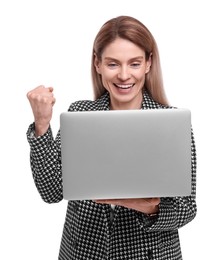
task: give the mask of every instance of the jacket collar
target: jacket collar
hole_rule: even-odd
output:
[[[147,90],[144,89],[143,92],[143,100],[141,109],[154,109],[161,108],[162,106],[162,105],[152,99],[152,98],[147,91]]]

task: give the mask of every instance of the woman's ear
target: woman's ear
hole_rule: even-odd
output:
[[[146,62],[146,73],[145,71],[146,75],[150,70],[152,63],[152,53],[151,53],[148,60]]]
[[[94,65],[98,74],[101,74],[100,65],[100,61],[98,59],[96,54],[94,52]]]

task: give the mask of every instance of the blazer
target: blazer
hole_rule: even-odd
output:
[[[178,229],[182,227],[194,219],[197,210],[196,203],[196,153],[193,132],[192,133],[192,189],[191,196],[168,198],[161,198],[158,217],[154,220],[148,215],[123,207],[115,206],[113,219],[111,222],[111,209],[110,205],[97,204],[91,200],[77,201],[68,201],[67,209],[58,260],[141,260],[145,259],[160,260],[180,260],[182,257]],[[61,153],[60,129],[55,139],[50,128],[44,135],[36,138],[32,135],[35,125],[31,124],[27,132],[27,136],[30,147],[30,158],[31,168],[35,184],[43,200],[48,203],[55,203],[59,202],[63,199],[62,188]],[[68,110],[73,111],[109,110],[110,98],[107,92],[95,101],[84,100],[75,102],[71,104]],[[164,109],[168,107],[155,102],[145,90],[143,96],[142,109]]]

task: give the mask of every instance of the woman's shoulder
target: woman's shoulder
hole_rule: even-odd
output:
[[[108,110],[109,108],[109,97],[108,93],[105,93],[99,98],[95,100],[79,100],[74,102],[70,104],[68,111],[74,112],[77,111],[89,111],[104,110]]]
[[[76,101],[70,104],[68,111],[87,111],[94,110],[94,109],[96,106],[95,101],[89,100],[80,100]]]

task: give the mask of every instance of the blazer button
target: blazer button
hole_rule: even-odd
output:
[[[78,203],[75,202],[73,206],[74,210],[77,210],[79,206]]]
[[[149,249],[148,252],[148,260],[152,259],[152,250]]]
[[[72,244],[74,248],[76,248],[78,244],[76,240],[74,240]]]

